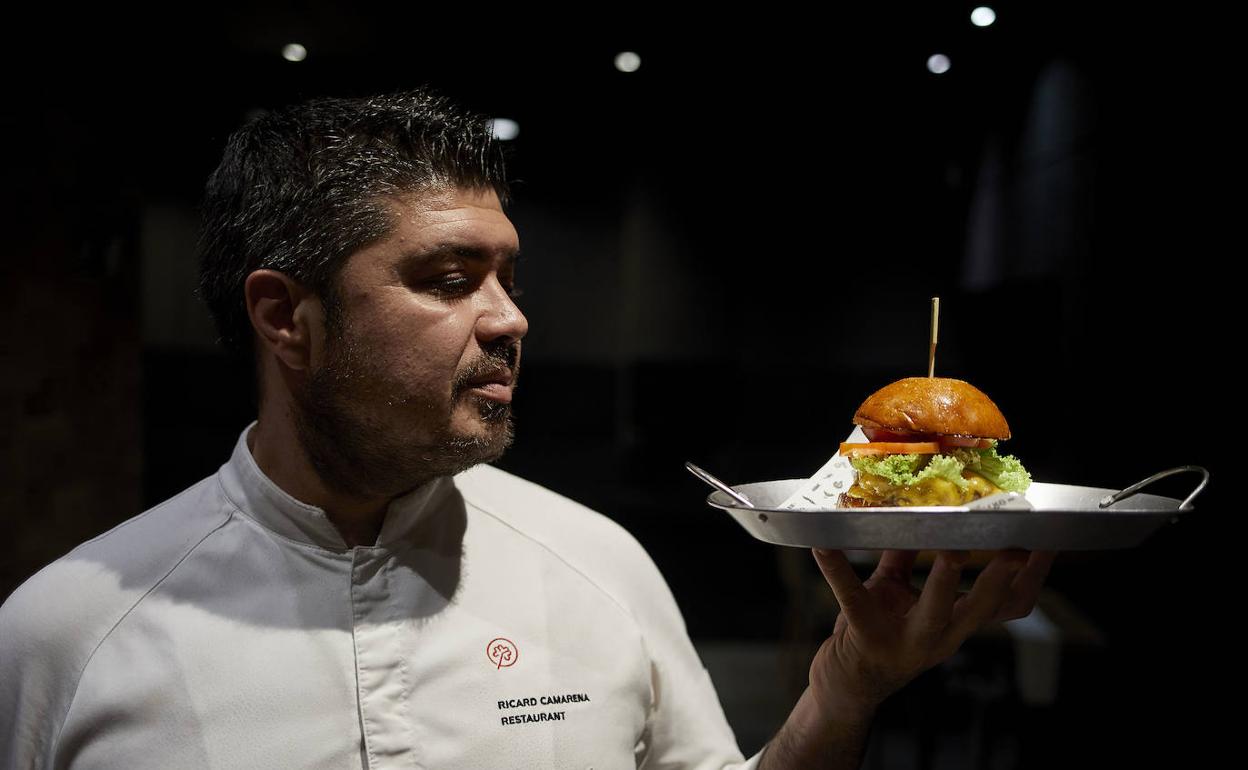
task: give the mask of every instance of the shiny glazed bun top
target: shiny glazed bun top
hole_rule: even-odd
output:
[[[910,377],[893,382],[870,395],[856,411],[852,423],[868,428],[908,433],[926,433],[1007,440],[1011,434],[1004,416],[989,397],[971,384],[959,379],[931,377]]]

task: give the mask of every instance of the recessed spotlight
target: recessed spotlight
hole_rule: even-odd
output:
[[[935,54],[927,59],[927,67],[929,71],[935,74],[942,74],[948,71],[951,66],[951,62],[948,56],[941,54]]]
[[[509,141],[515,139],[519,133],[519,126],[517,122],[513,120],[504,118],[495,118],[490,121],[492,131],[495,138],[504,141]]]
[[[626,51],[617,54],[614,61],[616,69],[622,72],[630,73],[638,70],[641,64],[641,58],[636,52]]]
[[[986,6],[981,6],[974,9],[971,14],[971,20],[974,25],[980,27],[987,27],[994,23],[996,19],[995,11],[991,8]]]

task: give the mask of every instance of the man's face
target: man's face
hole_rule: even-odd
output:
[[[338,278],[336,302],[326,303],[330,316],[323,349],[313,351],[305,386],[294,393],[299,438],[321,477],[333,490],[363,496],[394,496],[436,477],[499,457],[511,441],[511,394],[519,366],[521,338],[527,333],[527,321],[513,301],[518,236],[494,192],[451,188],[413,195],[391,202],[396,224],[387,237],[351,255]]]

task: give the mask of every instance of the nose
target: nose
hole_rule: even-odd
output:
[[[478,318],[476,329],[478,338],[482,341],[494,341],[504,338],[519,342],[528,332],[528,321],[515,303],[507,289],[500,283],[496,276],[491,276],[478,294],[482,301],[482,306]]]

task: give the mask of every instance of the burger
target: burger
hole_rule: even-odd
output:
[[[1032,479],[1015,456],[998,454],[998,442],[1011,438],[1010,428],[1000,410],[986,394],[961,379],[912,376],[892,383],[870,395],[855,412],[853,420],[869,441],[865,443],[841,443],[840,456],[847,458],[856,473],[853,484],[840,498],[840,507],[957,506],[1000,492],[1025,492]]]

